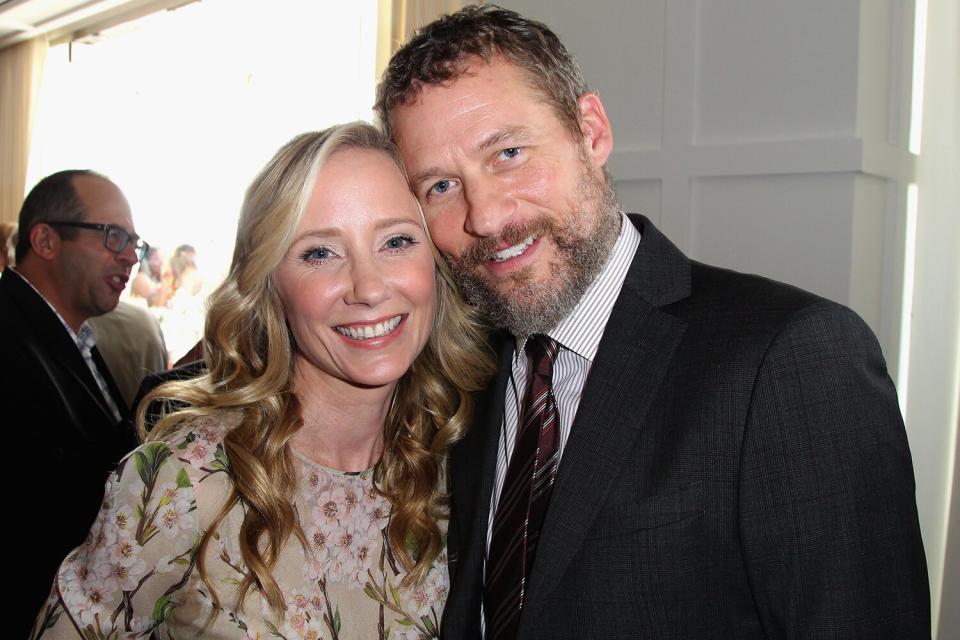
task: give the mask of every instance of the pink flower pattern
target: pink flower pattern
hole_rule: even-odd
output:
[[[205,565],[219,597],[218,609],[196,569],[195,551],[204,530],[231,491],[229,467],[222,443],[225,432],[239,421],[239,413],[193,418],[162,441],[146,443],[127,456],[107,483],[102,509],[84,544],[70,554],[61,567],[51,594],[37,621],[34,638],[180,638],[184,637],[322,639],[435,637],[448,589],[446,553],[440,556],[423,582],[407,588],[401,584],[406,574],[384,546],[391,505],[374,487],[372,471],[346,475],[295,456],[300,475],[294,501],[307,541],[306,548],[293,536],[282,550],[275,572],[287,607],[278,617],[255,588],[249,591],[240,610],[236,605],[235,589],[247,571],[237,538],[245,507],[235,505],[206,548]]]

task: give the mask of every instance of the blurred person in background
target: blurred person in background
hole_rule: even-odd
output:
[[[0,224],[0,273],[8,266],[14,266],[15,262],[15,246],[16,242],[18,225],[15,223],[9,223],[5,222]]]
[[[192,245],[184,244],[177,247],[170,259],[166,277],[168,281],[171,297],[188,295],[195,296],[199,294],[203,286],[203,280],[198,270],[196,260],[196,250]]]
[[[169,293],[169,287],[164,285],[163,272],[163,258],[158,248],[151,246],[144,260],[140,263],[140,267],[131,284],[131,298],[144,300],[149,307],[156,307],[165,306]]]
[[[164,308],[158,308],[158,315],[160,319],[172,364],[182,359],[202,339],[205,314],[206,296],[203,280],[197,266],[197,251],[191,244],[182,244],[176,248],[170,257],[163,279],[163,284],[165,301]]]

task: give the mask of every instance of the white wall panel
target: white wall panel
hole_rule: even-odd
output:
[[[771,2],[767,0],[698,1],[695,45],[696,91],[696,117],[694,141],[698,143],[813,137],[852,133],[855,129],[857,86],[857,40],[848,36],[858,30],[859,10],[856,3],[831,0],[806,0],[802,2]]]
[[[615,188],[619,202],[626,212],[644,214],[659,227],[661,215],[661,184],[659,180],[622,180],[616,182]]]
[[[857,126],[859,135],[897,145],[901,138],[902,90],[909,87],[902,77],[904,52],[902,48],[903,40],[904,3],[897,0],[874,0],[861,11],[861,19],[858,58],[860,69],[860,79],[858,87],[858,103]]]
[[[614,124],[618,148],[659,148],[661,138],[663,114],[664,49],[666,38],[664,24],[668,0],[632,0],[628,2],[584,2],[580,0],[552,0],[548,2],[528,0],[499,3],[550,25],[577,59],[591,88],[601,96],[605,107]]]
[[[849,262],[847,252],[851,239],[850,202],[853,194],[854,174],[828,174],[699,178],[693,181],[691,256],[698,260],[744,272],[761,274],[842,302],[847,302],[849,295]],[[810,199],[811,192],[819,194],[818,198]]]
[[[890,357],[896,353],[898,337],[884,321],[884,303],[889,299],[882,283],[887,246],[885,238],[888,219],[897,213],[890,210],[892,185],[887,179],[859,174],[855,177],[852,211],[849,268],[849,297],[846,303],[861,315],[870,326],[874,327],[884,351]]]

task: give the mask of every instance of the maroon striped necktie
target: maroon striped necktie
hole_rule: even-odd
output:
[[[494,518],[487,560],[484,602],[486,639],[507,640],[515,638],[519,619],[524,600],[524,588],[534,556],[540,531],[550,496],[559,456],[559,415],[552,387],[552,369],[559,347],[555,340],[537,333],[528,339],[525,350],[529,359],[528,380],[514,448],[507,470]]]

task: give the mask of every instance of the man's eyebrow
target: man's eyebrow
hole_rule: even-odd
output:
[[[517,126],[510,126],[499,130],[492,133],[480,141],[476,148],[477,151],[482,152],[494,147],[508,139],[522,139],[526,138],[529,130],[526,126],[519,125]]]
[[[484,138],[477,144],[475,148],[477,152],[484,152],[500,144],[505,140],[517,139],[521,142],[529,136],[529,129],[521,125],[516,126],[510,126],[493,132]],[[443,175],[443,171],[440,167],[434,166],[425,169],[410,177],[410,183],[415,190],[425,182],[433,178]]]
[[[441,175],[441,168],[437,166],[433,166],[419,172],[409,179],[410,184],[414,191],[424,183],[440,175]]]

